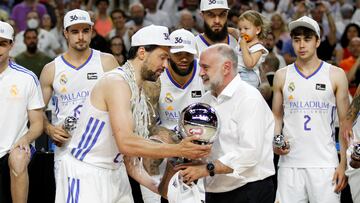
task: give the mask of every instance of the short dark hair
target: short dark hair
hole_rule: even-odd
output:
[[[111,11],[110,16],[112,20],[113,18],[113,14],[116,13],[121,13],[124,18],[127,18],[127,16],[124,10],[120,9],[115,9]]]
[[[31,32],[35,32],[38,37],[38,33],[37,29],[29,28],[27,28],[24,32],[23,37],[24,35],[24,39],[25,37],[27,34],[27,33]]]
[[[293,38],[297,36],[301,36],[302,35],[306,37],[310,37],[315,36],[317,40],[318,38],[319,40],[319,38],[315,31],[311,29],[306,27],[300,26],[301,27],[297,27],[293,29],[290,33],[291,38]]]
[[[160,46],[156,45],[146,45],[144,46],[136,46],[132,47],[129,49],[127,59],[129,59],[130,60],[135,58],[138,50],[140,47],[144,47],[145,51],[150,52],[151,52]]]
[[[101,3],[99,2],[106,2],[108,6],[110,4],[109,1],[110,0],[96,0],[95,5],[96,6],[97,6]]]

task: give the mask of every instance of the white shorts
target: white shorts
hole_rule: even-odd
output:
[[[133,203],[133,199],[130,185],[127,174],[126,169],[123,163],[119,169],[114,170],[97,167],[83,162],[76,159],[71,155],[67,153],[61,161],[59,171],[56,189],[56,203],[129,203]]]
[[[309,203],[307,202],[316,203],[340,203],[340,193],[335,193],[334,191],[335,185],[332,184],[332,179],[336,168],[297,168],[279,167],[278,172],[278,186],[276,194],[276,198],[275,203]]]

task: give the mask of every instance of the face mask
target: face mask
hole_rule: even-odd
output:
[[[275,6],[274,2],[268,2],[270,1],[264,3],[264,9],[269,12],[275,11],[274,10]]]
[[[33,29],[34,29],[38,28],[39,24],[39,21],[35,19],[31,19],[27,21],[27,24],[28,28]]]

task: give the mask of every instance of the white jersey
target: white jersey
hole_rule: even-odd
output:
[[[109,113],[99,110],[91,104],[89,96],[85,103],[84,109],[80,118],[76,129],[70,142],[69,147],[71,154],[77,159],[84,162],[98,167],[111,169],[115,169],[119,168],[122,163],[122,158],[117,147],[110,124]]]
[[[53,98],[55,103],[55,119],[52,123],[55,125],[63,125],[64,119],[69,116],[73,116],[79,118],[81,109],[83,106],[85,99],[89,96],[90,92],[97,81],[104,73],[101,61],[100,52],[92,49],[89,58],[85,62],[85,63],[78,68],[76,68],[67,61],[65,60],[63,56],[58,56],[55,60],[55,71],[54,80],[52,85],[54,90],[53,94]],[[59,159],[65,151],[65,146],[60,148],[56,148],[55,153],[55,160]]]
[[[317,70],[309,76],[305,77],[294,64],[286,66],[286,79],[283,88],[283,97],[284,113],[283,120],[284,122],[283,133],[288,139],[290,143],[290,150],[289,154],[280,157],[279,166],[286,167],[299,167],[303,168],[314,167],[335,167],[339,164],[335,144],[335,136],[334,121],[336,114],[336,100],[330,77],[330,72],[331,64],[322,61]]]
[[[0,158],[7,154],[12,146],[17,141],[28,132],[27,122],[28,124],[28,110],[40,109],[44,107],[44,104],[39,81],[35,74],[29,70],[9,60],[9,65],[4,71],[0,73],[0,104],[1,108],[0,113],[0,127],[1,131],[0,140]]]
[[[200,69],[197,63],[197,60],[194,60],[194,69],[191,78],[182,86],[175,81],[171,75],[170,71],[167,69],[161,74],[160,78],[161,84],[161,88],[159,100],[159,106],[161,126],[171,130],[175,130],[176,125],[177,126],[180,113],[184,108],[193,103],[200,102],[201,97],[204,93],[204,89],[202,80],[199,75]]]
[[[195,43],[198,55],[199,57],[201,53],[203,51],[211,45],[210,43],[206,41],[206,40],[201,33],[195,37]],[[239,47],[237,41],[232,35],[228,34],[227,43],[231,48],[237,52],[239,49]]]

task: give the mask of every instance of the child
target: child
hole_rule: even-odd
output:
[[[243,80],[247,82],[254,87],[258,88],[260,84],[260,77],[259,68],[261,64],[265,59],[268,53],[267,49],[261,44],[261,40],[265,39],[266,35],[269,30],[269,23],[262,15],[255,11],[250,10],[243,13],[239,18],[238,26],[240,31],[241,36],[239,40],[240,50],[238,60],[238,67],[240,75]]]

